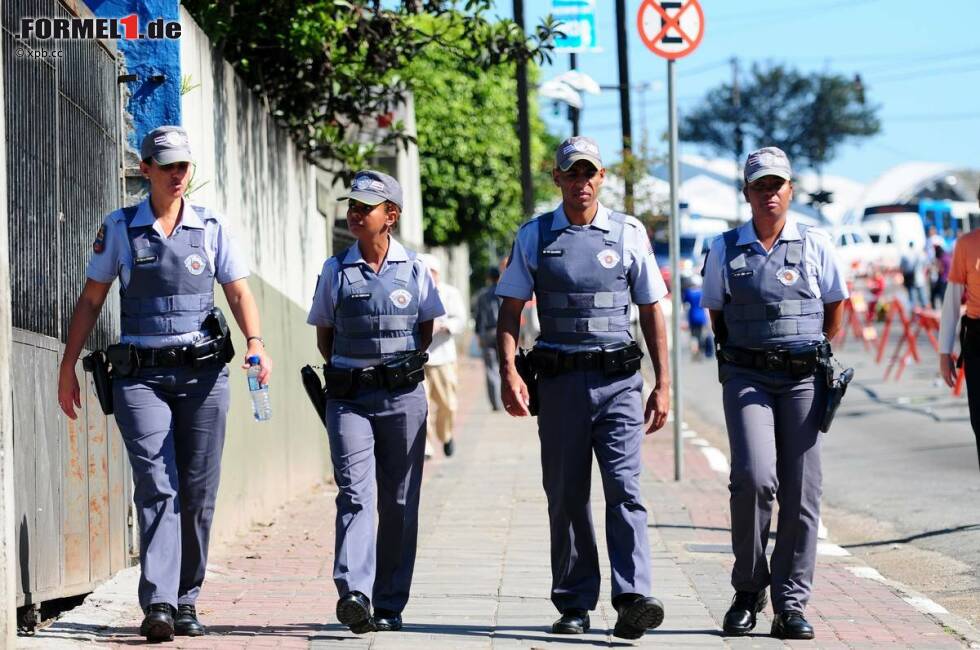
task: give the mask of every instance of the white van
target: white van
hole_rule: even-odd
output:
[[[915,212],[896,212],[866,215],[861,222],[861,226],[865,231],[873,244],[880,247],[881,253],[876,256],[880,263],[887,268],[897,268],[902,254],[908,249],[911,242],[917,250],[925,250],[926,234],[920,215]]]

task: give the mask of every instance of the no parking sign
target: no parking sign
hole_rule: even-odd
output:
[[[697,48],[703,38],[705,21],[703,12],[698,0],[644,0],[637,15],[637,25],[641,39],[647,47],[657,55],[670,60],[675,60],[690,54]]]

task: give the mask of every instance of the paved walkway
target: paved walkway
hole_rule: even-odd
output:
[[[674,483],[670,428],[646,440],[644,489],[651,517],[649,532],[653,554],[655,593],[666,605],[666,619],[662,627],[634,644],[610,636],[616,613],[610,608],[607,581],[589,633],[579,637],[558,637],[547,633],[556,614],[549,600],[548,533],[534,421],[489,412],[477,364],[466,359],[461,370],[462,408],[456,457],[430,463],[423,492],[422,530],[412,598],[404,614],[404,631],[356,636],[334,621],[335,590],[331,578],[333,544],[333,487],[325,486],[283,508],[274,520],[258,524],[237,542],[215,552],[198,610],[212,634],[195,640],[179,639],[170,646],[196,648],[430,649],[584,647],[778,648],[785,644],[768,636],[769,612],[761,616],[755,635],[739,639],[722,637],[720,623],[731,596],[727,493],[727,463],[723,454],[689,430],[685,445],[686,481]],[[926,612],[930,604],[889,581],[830,543],[821,546],[815,593],[808,614],[817,634],[816,642],[793,642],[790,647],[823,648],[963,648],[966,642]],[[96,644],[113,647],[143,643],[136,630],[141,616],[135,601],[136,570],[127,570],[99,589],[82,605],[30,639],[22,639],[18,647],[51,648]],[[601,494],[594,494],[598,539],[604,539]],[[596,474],[592,487],[602,492]]]

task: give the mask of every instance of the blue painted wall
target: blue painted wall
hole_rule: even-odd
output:
[[[181,82],[179,44],[177,40],[153,40],[144,38],[137,40],[122,39],[115,42],[125,58],[127,73],[137,75],[137,80],[128,83],[130,95],[127,109],[134,119],[135,131],[128,134],[130,143],[137,151],[144,135],[152,129],[165,124],[181,124],[180,86]],[[135,13],[138,17],[140,33],[145,33],[148,22],[161,18],[171,22],[179,20],[178,0],[84,0],[91,10],[97,17],[122,18]],[[163,82],[150,80],[156,75],[165,75]]]

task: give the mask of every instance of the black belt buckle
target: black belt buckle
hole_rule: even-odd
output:
[[[361,369],[357,378],[358,387],[365,389],[373,389],[381,387],[381,378],[377,368],[375,367],[371,367]]]
[[[178,348],[163,348],[165,349],[154,350],[153,357],[156,365],[164,367],[175,367],[180,365],[180,352]]]
[[[764,369],[772,371],[784,370],[786,364],[783,352],[779,350],[768,350],[764,352]]]

